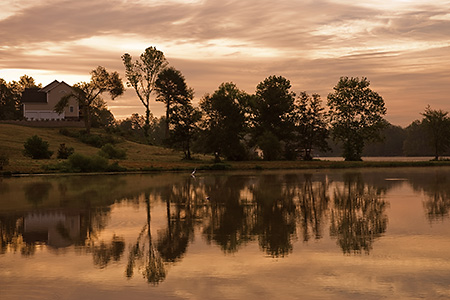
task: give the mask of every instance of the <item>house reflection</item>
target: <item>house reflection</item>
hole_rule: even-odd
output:
[[[46,244],[52,247],[57,248],[67,247],[72,245],[81,239],[81,214],[76,212],[60,211],[54,210],[56,211],[39,211],[27,213],[23,219],[23,239],[26,244]]]

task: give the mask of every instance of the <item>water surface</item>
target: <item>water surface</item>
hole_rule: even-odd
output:
[[[450,228],[449,220],[450,198],[450,167],[335,171],[298,171],[214,173],[197,172],[195,179],[188,174],[166,174],[0,178],[0,299],[230,299],[427,299],[450,298]]]

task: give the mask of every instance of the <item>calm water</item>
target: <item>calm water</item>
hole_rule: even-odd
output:
[[[33,177],[0,179],[0,299],[299,299],[450,299],[450,168],[405,168],[340,171],[229,173],[197,173],[195,179],[188,174]]]

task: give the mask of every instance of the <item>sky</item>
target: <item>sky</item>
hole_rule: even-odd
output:
[[[450,111],[450,0],[368,0],[362,1],[344,0],[101,0],[0,0],[0,77],[8,81],[17,80],[25,74],[34,78],[36,82],[45,85],[56,79],[71,84],[90,79],[89,72],[100,65],[111,71],[117,71],[126,82],[121,55],[129,52],[135,60],[148,46],[153,46],[164,53],[170,65],[181,71],[187,83],[195,92],[194,105],[207,93],[212,93],[224,82],[234,82],[240,89],[253,94],[259,82],[272,75],[283,76],[291,81],[293,92],[319,93],[325,106],[328,95],[342,76],[355,77],[367,77],[371,84],[371,88],[384,98],[387,109],[386,119],[394,125],[406,126],[421,116],[426,107]],[[144,108],[130,87],[123,96],[113,101],[104,96],[109,108],[118,120],[128,117],[133,113],[144,113]],[[157,117],[164,113],[163,103],[151,103],[152,113]]]

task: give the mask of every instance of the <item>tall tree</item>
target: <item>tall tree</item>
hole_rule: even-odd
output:
[[[193,89],[189,88],[186,83],[184,77],[180,71],[172,67],[169,67],[160,72],[157,79],[155,83],[155,87],[157,94],[156,101],[160,101],[166,104],[166,115],[165,120],[166,124],[165,131],[165,138],[167,139],[169,136],[169,125],[171,122],[172,106],[179,104],[183,105],[188,103],[193,97]]]
[[[121,57],[124,64],[127,81],[128,86],[133,87],[138,97],[145,108],[145,122],[144,131],[147,138],[149,137],[150,121],[150,117],[151,113],[150,108],[150,97],[155,87],[155,82],[159,73],[164,70],[168,63],[162,51],[157,50],[155,47],[149,47],[140,55],[139,59],[133,62],[130,54],[126,53]]]
[[[370,82],[364,77],[360,79],[356,78],[341,77],[338,83],[334,88],[334,92],[328,95],[328,103],[333,137],[343,143],[343,155],[346,161],[356,161],[361,160],[362,153],[366,141],[373,141],[381,138],[379,133],[387,124],[383,117],[386,113],[385,103],[383,99],[380,95],[369,88]]]
[[[82,109],[83,109],[84,115],[85,126],[87,133],[90,133],[91,123],[91,111],[99,96],[105,92],[109,93],[112,100],[124,93],[124,86],[117,72],[107,72],[105,68],[100,66],[90,72],[91,76],[91,82],[81,82],[72,86],[72,92],[64,96],[55,106],[55,111],[61,113],[68,104],[70,98],[75,98]]]
[[[276,148],[281,149],[280,142],[285,141],[291,136],[293,125],[290,117],[294,107],[295,93],[290,91],[291,85],[289,80],[281,76],[270,76],[257,85],[255,99],[253,103],[253,115],[254,139],[263,151],[264,155],[264,159],[271,160],[276,159],[278,155],[277,151],[272,150]]]
[[[441,156],[450,145],[450,119],[447,115],[449,113],[442,110],[434,110],[428,105],[425,110],[422,114],[424,117],[422,123],[427,131],[429,140],[434,150],[435,161]]]
[[[36,84],[34,79],[31,77],[23,74],[18,82],[14,81],[7,83],[4,79],[0,78],[0,120],[4,120],[19,119],[22,117],[22,107],[21,98],[23,91],[27,88],[39,88],[43,86],[40,84]]]
[[[329,150],[327,141],[328,137],[328,132],[326,116],[321,103],[320,95],[316,94],[310,96],[305,92],[301,92],[297,102],[293,117],[295,124],[295,141],[303,152],[303,160],[312,160],[312,156],[311,152],[315,146],[321,151],[325,151]]]
[[[201,113],[198,109],[193,107],[190,101],[182,105],[178,105],[173,108],[173,113],[170,123],[172,129],[169,138],[169,144],[174,147],[179,148],[184,152],[184,158],[190,160],[191,158],[191,147],[192,141],[197,133],[198,127],[198,123],[201,118]]]
[[[245,158],[245,149],[241,142],[245,131],[246,125],[245,108],[249,99],[249,95],[243,91],[239,90],[234,83],[222,83],[216,91],[211,95],[207,95],[200,101],[200,106],[204,114],[204,124],[203,124],[205,139],[204,151],[214,153],[216,161],[220,161],[220,156],[223,155],[230,160],[241,160]]]

